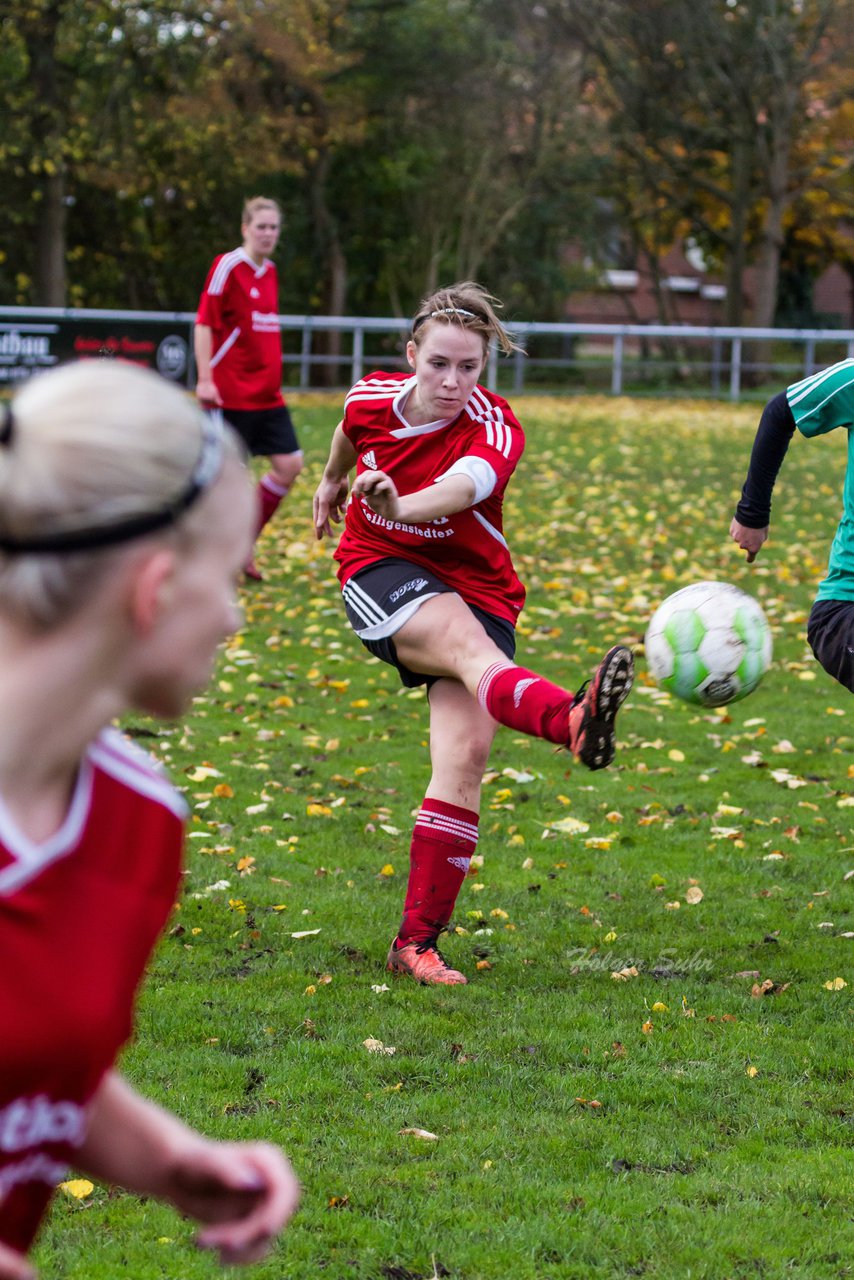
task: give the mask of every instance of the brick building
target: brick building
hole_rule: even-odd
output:
[[[565,316],[566,321],[584,323],[667,323],[706,326],[715,326],[724,324],[726,287],[719,277],[705,270],[699,253],[694,250],[674,248],[663,259],[659,286],[664,314],[658,302],[652,271],[642,269],[604,269],[599,287],[573,293],[567,301]],[[814,282],[812,304],[822,326],[854,328],[854,279],[840,264],[833,264]],[[750,314],[755,271],[749,266],[744,274],[745,314]],[[567,258],[570,263],[582,264],[581,249],[568,250]]]

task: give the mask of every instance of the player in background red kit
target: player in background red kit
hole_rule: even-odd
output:
[[[204,408],[219,408],[244,441],[250,454],[269,458],[270,469],[259,482],[256,537],[271,518],[302,469],[303,457],[288,409],[282,395],[282,352],[278,313],[278,277],[275,265],[270,258],[280,236],[281,216],[277,203],[262,196],[245,201],[242,218],[243,246],[219,256],[213,261],[200,299],[194,335],[194,345],[197,374],[196,395]],[[249,578],[262,579],[252,557],[243,569]]]
[[[209,678],[217,643],[238,624],[233,594],[252,539],[253,496],[235,439],[165,380],[128,364],[89,361],[37,376],[0,413],[0,1194],[0,1280],[28,1280],[35,1274],[25,1256],[67,1165],[135,1192],[160,1197],[204,1225],[197,1241],[229,1263],[260,1259],[295,1208],[299,1190],[289,1164],[274,1145],[212,1142],[133,1091],[115,1069],[116,1056],[131,1033],[134,1001],[149,955],[171,911],[181,871],[184,801],[150,759],[109,726],[129,709],[168,718],[180,714]]]
[[[405,686],[429,685],[431,780],[415,824],[402,923],[388,955],[388,968],[427,983],[465,984],[465,975],[449,966],[437,948],[438,935],[447,926],[477,843],[481,782],[498,723],[566,747],[591,769],[606,767],[614,757],[614,719],[632,684],[633,664],[630,650],[617,645],[604,656],[588,686],[574,695],[515,663],[515,624],[526,595],[514,569],[502,526],[503,494],[525,446],[522,430],[506,401],[478,384],[492,339],[508,354],[516,346],[496,315],[492,299],[479,285],[464,281],[425,298],[414,320],[405,355],[413,373],[371,373],[351,389],[314,502],[315,535],[329,535],[346,510],[345,526],[336,553],[346,610],[353,629],[370,651],[397,668]],[[348,505],[349,472],[358,470]]]

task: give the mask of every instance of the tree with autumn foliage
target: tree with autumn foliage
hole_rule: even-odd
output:
[[[10,0],[2,21],[2,97],[4,126],[0,155],[7,175],[3,241],[17,245],[14,260],[7,249],[6,292],[42,305],[64,305],[68,299],[67,268],[69,257],[76,267],[70,291],[73,302],[119,300],[138,306],[176,306],[175,263],[189,261],[195,290],[220,225],[234,235],[245,190],[271,175],[305,171],[328,136],[345,137],[352,117],[324,94],[324,84],[341,70],[341,55],[332,52],[326,33],[345,16],[350,1],[284,0],[247,6],[227,0],[205,5],[188,0],[166,5],[150,0],[128,5],[115,0]]]
[[[691,0],[652,0],[640,7],[631,0],[600,0],[593,24],[584,0],[552,0],[551,19],[592,54],[597,63],[596,94],[606,118],[613,147],[613,177],[631,194],[624,204],[627,223],[637,231],[649,226],[649,209],[669,208],[673,226],[685,221],[711,261],[723,265],[727,284],[727,323],[744,324],[743,276],[748,262],[755,261],[757,284],[751,322],[764,327],[773,323],[785,222],[795,201],[811,182],[803,161],[821,145],[827,126],[826,114],[815,110],[815,85],[830,82],[836,87],[825,103],[830,115],[843,109],[845,82],[850,95],[851,8],[847,0],[711,0],[699,6]]]

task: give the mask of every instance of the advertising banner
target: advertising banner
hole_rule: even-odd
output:
[[[192,323],[182,318],[128,319],[56,317],[56,313],[46,312],[43,317],[33,313],[25,319],[4,319],[0,314],[0,387],[12,385],[40,371],[68,361],[84,358],[102,358],[119,359],[154,369],[166,378],[186,386],[191,386]]]

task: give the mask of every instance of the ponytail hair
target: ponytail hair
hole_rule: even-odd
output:
[[[524,350],[495,313],[503,305],[480,285],[472,281],[462,281],[436,291],[421,302],[412,324],[411,340],[417,348],[423,340],[428,324],[435,322],[456,325],[481,335],[485,349],[493,339],[505,355]]]
[[[241,219],[241,226],[245,226],[252,222],[255,214],[265,209],[272,209],[281,219],[281,210],[279,205],[274,199],[261,196],[255,196],[244,200]]]

